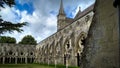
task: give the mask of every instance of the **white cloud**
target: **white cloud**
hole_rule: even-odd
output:
[[[4,20],[14,22],[18,22],[18,19],[16,19],[17,17],[18,16],[14,13],[16,12],[14,8],[11,8],[7,6],[4,6],[7,8],[1,8],[2,11],[0,11],[0,14]]]
[[[39,19],[41,18],[40,14],[38,17],[38,14],[34,11],[32,15],[27,13],[27,11],[22,11],[21,14],[21,20],[19,21],[24,22],[25,21],[31,24],[34,24],[42,21]]]
[[[27,11],[23,11],[21,12],[18,10],[17,9],[13,11],[14,10],[10,11],[6,11],[8,12],[5,11],[11,9],[9,8],[5,8],[7,9],[3,9],[2,12],[3,15],[1,16],[5,19],[3,20],[11,21],[15,20],[17,16],[12,13],[14,12],[15,13],[16,12],[20,17],[21,15],[21,19],[18,21],[23,22],[28,22],[29,23],[28,26],[23,27],[24,31],[24,32],[21,33],[15,32],[12,34],[8,34],[10,33],[3,34],[7,36],[7,35],[10,36],[14,37],[18,40],[16,41],[20,41],[25,35],[31,35],[36,38],[36,39],[38,42],[44,39],[55,32],[56,32],[56,17],[52,15],[49,16],[44,18],[44,17],[41,16],[40,13],[39,13],[36,11],[34,11],[32,15],[30,13],[29,15]],[[3,17],[9,12],[10,13],[6,15],[10,16],[14,16],[10,18],[12,19],[6,18]]]
[[[51,16],[47,18],[46,23],[47,21],[46,25],[49,27],[53,27],[57,25],[56,24],[57,21],[55,16],[51,15]]]
[[[35,9],[34,10],[32,14],[30,14],[26,11],[28,10],[21,11],[16,8],[13,7],[13,8],[6,7],[6,9],[2,9],[2,11],[0,12],[4,20],[6,20],[14,22],[27,22],[30,24],[27,26],[23,27],[24,31],[25,32],[19,33],[15,32],[12,34],[7,33],[3,35],[8,35],[16,38],[18,42],[19,41],[26,35],[29,35],[27,34],[34,36],[37,41],[38,42],[39,42],[44,39],[51,35],[57,31],[57,22],[56,15],[58,14],[54,15],[50,14],[51,11],[58,12],[60,1],[58,0],[33,0],[33,1],[31,0],[30,1],[32,1]],[[71,0],[73,1],[68,0],[64,0],[64,5],[65,11],[69,6],[69,12],[67,9],[68,13],[66,14],[72,13],[72,14],[74,17],[77,12],[79,7],[77,6],[81,6],[81,9],[85,9],[83,8],[88,6],[88,5],[86,6],[86,3],[89,4],[93,3],[93,0]],[[18,0],[20,1],[18,2],[22,4],[27,3],[27,4],[29,3],[28,1],[30,0]]]

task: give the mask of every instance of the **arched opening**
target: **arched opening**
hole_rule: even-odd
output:
[[[80,56],[78,52],[77,55],[77,66],[80,66]]]
[[[34,63],[34,58],[32,58],[32,63]]]
[[[81,64],[81,60],[82,54],[85,44],[85,39],[86,35],[83,31],[78,38],[77,41],[76,45],[77,43],[76,48],[76,55],[77,59],[76,57],[77,61],[77,66],[80,66]]]
[[[0,59],[0,64],[2,64],[3,60],[1,56]]]
[[[71,57],[72,50],[71,46],[72,48],[71,43],[71,39],[68,40],[67,38],[64,45],[64,64],[68,66],[69,65],[69,61]]]
[[[31,60],[28,56],[27,61],[29,63],[31,63],[30,59]]]
[[[17,60],[17,63],[20,63],[21,59],[20,61],[20,58],[17,58],[18,62]]]
[[[80,40],[83,42],[80,44],[84,46],[85,44],[85,39],[84,38]]]
[[[25,58],[23,58],[23,63],[25,63]]]
[[[15,63],[15,57],[12,58],[12,63]]]
[[[5,58],[5,63],[10,63],[8,62],[9,60],[6,56]]]
[[[31,52],[30,55],[33,55],[33,52]]]
[[[14,53],[11,51],[10,50],[9,55],[12,55]]]
[[[13,59],[15,58],[11,57],[11,64],[15,62],[14,61]]]
[[[22,63],[25,63],[25,58],[23,56],[22,60]]]
[[[23,52],[19,53],[22,55],[23,55]]]

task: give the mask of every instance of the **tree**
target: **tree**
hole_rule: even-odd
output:
[[[27,23],[26,22],[14,24],[13,23],[8,21],[4,21],[1,17],[0,15],[0,34],[4,34],[6,32],[10,32],[10,33],[14,31],[21,32],[24,30],[20,29],[22,27],[26,25]],[[15,5],[15,1],[13,0],[0,0],[0,8],[6,8],[4,7],[4,3],[5,4],[9,6],[9,7],[13,7],[11,6]],[[2,9],[0,9],[0,10],[1,10]]]
[[[1,36],[0,39],[0,43],[16,43],[16,39],[13,37],[5,36]]]
[[[3,7],[4,8],[3,4],[6,4],[11,7],[14,5],[15,5],[15,1],[13,0],[0,0],[0,7]]]
[[[33,39],[35,38],[30,35],[27,35],[23,37],[23,38],[19,43],[19,44],[23,44],[36,45],[37,43],[35,39]]]

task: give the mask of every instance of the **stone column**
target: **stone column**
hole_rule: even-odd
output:
[[[67,50],[66,52],[66,68],[68,68],[69,64],[68,52]]]
[[[49,57],[48,59],[48,66],[49,64]]]
[[[3,57],[3,65],[5,62],[5,57]]]
[[[32,58],[30,58],[30,63],[32,63]]]
[[[20,61],[22,64],[22,58],[21,56]]]
[[[17,64],[17,57],[15,57],[15,64]]]
[[[56,68],[56,67],[57,62],[55,58],[55,68]]]
[[[9,63],[11,63],[11,56],[9,59]]]
[[[37,58],[39,59],[38,62],[41,63],[41,58]],[[37,60],[36,59],[36,61],[37,61]]]
[[[27,59],[28,53],[26,51],[25,56],[25,62],[27,65],[28,61],[27,63],[28,60]]]
[[[25,57],[25,62],[27,65],[27,57]]]
[[[30,62],[31,64],[31,58],[29,58]]]
[[[18,52],[16,52],[15,55],[15,64],[17,64],[18,54]]]

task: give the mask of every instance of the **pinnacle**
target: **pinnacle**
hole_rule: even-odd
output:
[[[61,0],[59,12],[59,14],[64,14],[63,2],[63,0]]]

